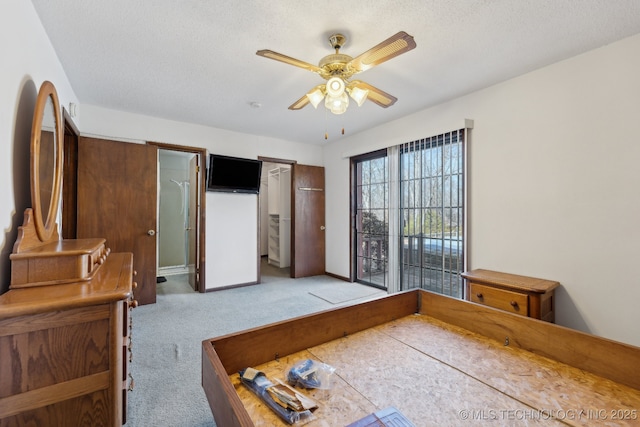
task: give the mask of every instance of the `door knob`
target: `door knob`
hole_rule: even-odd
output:
[[[320,226],[320,230],[325,230],[325,226]]]
[[[155,231],[153,230],[148,230],[147,234],[150,236],[154,236],[155,235]]]

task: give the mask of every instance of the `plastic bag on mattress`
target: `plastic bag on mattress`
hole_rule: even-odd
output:
[[[310,359],[306,359],[295,364],[288,370],[287,377],[287,382],[294,386],[310,389],[327,389],[331,388],[331,381],[335,368],[327,364]]]
[[[253,368],[247,368],[239,372],[241,382],[255,394],[272,410],[282,419],[289,424],[294,424],[300,421],[308,421],[313,418],[312,411],[316,409],[317,405],[314,401],[291,388],[284,383],[275,384],[268,379],[264,373]]]

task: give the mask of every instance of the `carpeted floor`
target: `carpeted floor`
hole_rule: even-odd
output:
[[[384,291],[358,284],[349,283],[326,276],[296,279],[289,279],[287,269],[278,269],[262,263],[262,284],[202,294],[194,292],[187,283],[186,276],[167,276],[167,282],[157,284],[157,303],[138,307],[132,311],[133,324],[132,341],[133,358],[130,369],[136,387],[128,395],[128,427],[157,426],[215,426],[201,383],[201,342],[206,339],[358,301],[384,295]]]

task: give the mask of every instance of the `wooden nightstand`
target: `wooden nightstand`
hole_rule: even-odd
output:
[[[560,282],[481,269],[476,269],[460,275],[466,279],[466,296],[467,300],[522,315],[550,322],[555,322],[555,303],[554,296],[555,288],[559,286]]]

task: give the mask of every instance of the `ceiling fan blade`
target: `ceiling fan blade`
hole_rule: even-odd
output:
[[[259,56],[275,60],[306,69],[313,72],[317,73],[322,71],[320,67],[285,55],[269,50],[260,50],[255,53]]]
[[[299,110],[303,108],[310,103],[309,99],[305,93],[299,100],[298,100],[288,107],[288,109],[293,110]]]
[[[397,100],[397,98],[377,88],[359,80],[351,81],[350,85],[357,87],[361,89],[369,91],[367,99],[384,108],[386,108],[394,104]]]
[[[351,60],[348,64],[357,72],[361,72],[380,64],[386,61],[415,48],[416,44],[413,37],[402,30],[396,34]]]

